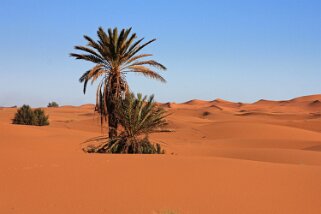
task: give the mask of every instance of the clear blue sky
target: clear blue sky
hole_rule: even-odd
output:
[[[286,99],[303,95],[321,93],[321,0],[207,0],[190,1],[186,0],[97,1],[45,0],[33,1],[1,0],[0,5],[0,31],[1,35],[0,46],[0,105],[21,105],[25,103],[35,106],[43,106],[53,99],[61,104],[73,104],[94,103],[96,85],[89,87],[88,93],[83,96],[82,85],[77,81],[81,74],[89,68],[90,64],[69,57],[74,45],[85,45],[84,34],[96,38],[96,31],[99,26],[106,28],[116,26],[120,28],[132,26],[137,35],[149,39],[156,38],[159,39],[143,52],[153,53],[155,59],[166,65],[169,69],[163,74],[169,83],[163,84],[138,75],[128,76],[132,91],[147,94],[155,94],[157,101],[171,101],[180,102],[195,98],[209,100],[219,97],[227,100],[249,102],[262,98],[269,99]]]

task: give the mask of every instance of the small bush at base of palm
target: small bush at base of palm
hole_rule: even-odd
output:
[[[84,148],[83,149],[84,152],[89,153],[103,153],[124,154],[165,154],[165,150],[163,149],[159,143],[154,144],[150,142],[148,138],[146,137],[140,140],[136,139],[129,143],[129,140],[125,137],[116,138],[111,140],[110,140],[106,137],[102,137],[94,138],[87,141],[85,142],[100,141],[106,141],[107,139],[107,143],[102,143],[98,145],[89,145]]]
[[[47,106],[48,107],[59,107],[58,103],[54,102],[50,102]]]
[[[164,154],[165,152],[158,143],[154,144],[152,144],[146,136],[145,138],[138,140],[139,139],[134,139],[130,140],[125,137],[119,137],[121,138],[110,140],[108,143],[98,147],[94,150],[92,150],[92,152],[103,153],[114,153],[119,154],[123,153],[128,154]]]
[[[143,97],[139,93],[136,98],[134,94],[128,94],[124,100],[120,100],[117,107],[117,116],[119,124],[122,126],[123,130],[120,135],[112,139],[103,136],[89,140],[90,141],[103,141],[105,142],[96,147],[90,146],[83,150],[87,152],[106,153],[138,154],[163,154],[166,152],[161,148],[160,144],[152,144],[148,137],[149,133],[165,131],[160,129],[167,124],[165,119],[166,113],[164,109],[154,104],[154,96],[150,96],[147,100],[147,96]]]
[[[42,109],[38,109],[32,110],[29,105],[23,105],[22,107],[18,109],[13,120],[13,124],[28,125],[42,126],[49,125],[48,116],[46,116],[44,111]]]

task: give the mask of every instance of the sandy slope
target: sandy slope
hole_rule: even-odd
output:
[[[262,100],[251,104],[231,102],[219,99],[211,101],[194,100],[180,104],[172,103],[163,104],[172,113],[169,117],[169,128],[175,132],[153,134],[151,139],[162,144],[167,151],[167,155],[100,155],[86,154],[81,151],[83,141],[101,134],[98,117],[93,114],[93,105],[85,105],[78,107],[69,106],[46,109],[50,116],[51,125],[47,127],[36,127],[13,125],[9,123],[17,109],[0,108],[0,213],[162,213],[169,210],[179,213],[242,213],[247,214],[282,213],[321,213],[321,106],[319,102],[321,95],[313,95],[285,101],[272,101]]]

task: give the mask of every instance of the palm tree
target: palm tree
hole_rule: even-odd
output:
[[[119,122],[122,128],[120,135],[109,140],[108,137],[102,136],[90,139],[85,142],[99,141],[97,142],[103,141],[97,146],[92,146],[85,148],[85,152],[112,153],[141,153],[145,154],[164,153],[159,144],[154,145],[149,141],[148,136],[151,133],[169,131],[162,128],[167,124],[165,117],[167,116],[166,111],[155,103],[153,95],[148,98],[139,94],[135,97],[134,93],[128,93],[124,99],[118,102],[116,109],[116,115],[118,116]]]
[[[166,70],[166,67],[154,60],[149,59],[145,60],[145,57],[153,56],[150,54],[138,54],[145,47],[157,39],[153,39],[143,44],[141,44],[144,38],[136,40],[137,37],[135,33],[131,33],[131,28],[127,29],[122,29],[119,34],[117,28],[113,29],[109,28],[107,34],[100,26],[97,33],[99,39],[95,42],[91,37],[85,35],[84,37],[88,42],[87,46],[75,46],[75,49],[85,52],[80,54],[74,53],[69,54],[73,57],[94,63],[94,67],[87,71],[80,77],[79,81],[84,84],[83,92],[86,93],[86,88],[89,81],[92,83],[99,79],[100,79],[96,94],[96,109],[99,113],[101,117],[101,122],[108,117],[109,138],[113,138],[117,136],[118,119],[115,112],[117,102],[129,91],[126,76],[127,73],[139,73],[147,77],[166,82],[164,78],[149,67],[151,66],[161,70]]]

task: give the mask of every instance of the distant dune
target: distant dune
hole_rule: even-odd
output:
[[[183,103],[157,103],[167,109],[170,114],[168,118],[168,128],[174,132],[151,134],[151,140],[158,142],[166,149],[166,155],[116,155],[86,154],[82,152],[83,143],[86,139],[106,133],[106,124],[101,129],[98,115],[94,113],[94,105],[90,104],[79,106],[65,106],[57,108],[44,108],[49,115],[50,126],[44,127],[23,126],[10,124],[17,108],[1,108],[0,115],[0,170],[1,174],[0,213],[125,213],[150,214],[170,210],[180,213],[261,214],[282,214],[286,213],[297,214],[321,214],[321,95],[311,95],[283,101],[260,100],[253,103],[240,103],[217,99],[212,101],[194,100]]]
[[[195,99],[188,101],[182,104],[198,105],[201,105],[208,104],[208,101],[201,100]]]

